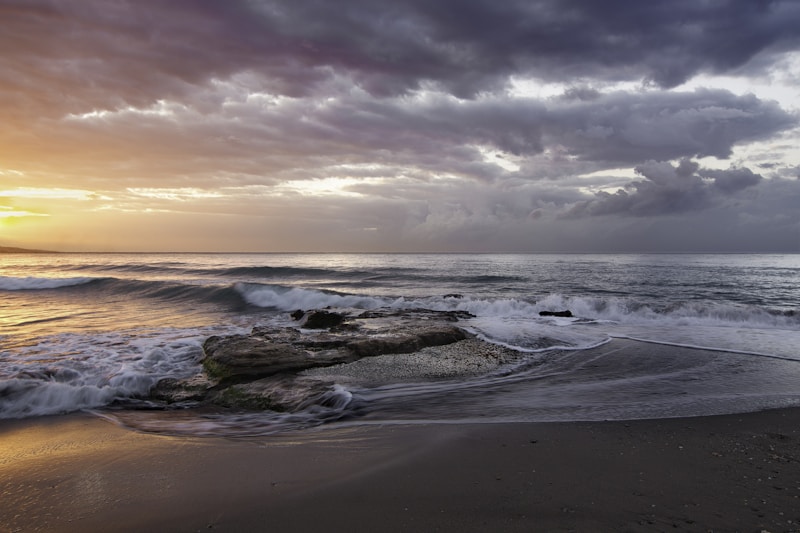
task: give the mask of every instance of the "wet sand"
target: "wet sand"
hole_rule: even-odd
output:
[[[539,531],[800,531],[800,408],[699,418],[620,422],[388,426],[313,431],[299,435],[242,439],[168,437],[136,433],[86,414],[0,422],[0,531]]]

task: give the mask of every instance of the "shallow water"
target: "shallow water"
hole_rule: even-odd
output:
[[[190,433],[253,425],[253,432],[326,423],[370,423],[385,420],[561,420],[660,417],[742,411],[797,404],[800,387],[800,294],[800,255],[567,255],[97,254],[5,255],[0,258],[0,417],[16,418],[104,407],[141,398],[162,377],[187,377],[199,372],[203,340],[211,335],[243,333],[258,324],[292,325],[286,311],[330,306],[358,310],[386,307],[468,311],[476,317],[460,324],[485,340],[524,352],[520,363],[488,375],[446,381],[388,384],[371,388],[341,386],[339,401],[307,413],[261,414],[208,413],[202,423],[185,412],[172,423]],[[539,311],[571,309],[574,318],[539,317]],[[646,345],[613,340],[619,337],[645,340]],[[139,411],[128,418],[159,418]],[[613,351],[619,345],[640,347]]]

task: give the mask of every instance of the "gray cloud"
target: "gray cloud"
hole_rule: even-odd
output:
[[[176,242],[199,242],[191,222],[203,217],[203,234],[256,250],[266,241],[308,249],[487,250],[644,249],[658,242],[677,250],[688,223],[707,223],[685,240],[687,249],[715,241],[734,248],[733,229],[766,245],[797,247],[796,193],[798,116],[772,101],[721,89],[675,89],[699,74],[723,73],[742,79],[790,64],[786,54],[800,48],[800,3],[787,1],[567,0],[316,1],[238,0],[107,1],[101,0],[0,0],[0,147],[0,171],[13,168],[17,187],[74,187],[97,193],[86,204],[125,211],[128,218],[147,208],[176,229]],[[519,80],[557,83],[565,92],[555,97],[520,96],[510,89]],[[299,191],[300,184],[342,177],[342,194],[326,196]],[[729,159],[726,170],[700,166],[700,158]],[[149,188],[175,189],[177,193],[150,194]],[[110,214],[101,225],[113,234]]]
[[[9,129],[0,132],[0,138],[7,146],[24,141],[26,146],[48,154],[47,160],[36,162],[40,169],[63,172],[69,169],[88,186],[96,178],[116,176],[120,187],[132,186],[127,180],[158,181],[165,186],[182,186],[190,179],[193,186],[264,184],[375,172],[384,177],[415,175],[456,175],[480,180],[537,179],[655,160],[714,155],[724,159],[738,143],[766,138],[792,125],[793,118],[775,104],[721,90],[699,90],[683,93],[660,91],[599,93],[589,100],[488,97],[464,102],[439,94],[420,99],[392,98],[376,100],[363,93],[331,93],[330,99],[294,98],[277,100],[249,97],[241,86],[232,85],[195,96],[203,105],[196,107],[178,103],[34,123],[21,130]],[[522,168],[512,173],[486,157],[486,148],[520,157]],[[27,161],[27,153],[9,154],[8,164]],[[378,170],[358,169],[358,164]]]
[[[576,204],[569,212],[569,216],[593,216],[619,214],[634,216],[655,216],[703,210],[715,205],[720,199],[757,184],[763,179],[761,175],[757,174],[746,168],[732,168],[725,170],[701,169],[699,164],[684,158],[676,167],[667,162],[650,161],[637,167],[635,171],[645,179],[632,181],[623,189],[619,189],[614,193],[602,191],[597,193],[594,199]]]
[[[692,92],[647,92],[634,94],[619,92],[606,95],[598,95],[589,100],[566,101],[553,111],[551,131],[554,139],[567,147],[571,153],[585,159],[633,163],[647,159],[661,160],[697,156],[729,157],[733,146],[737,143],[765,138],[790,127],[796,122],[796,118],[786,113],[775,103],[762,101],[753,96],[737,96],[725,90],[697,90]]]
[[[673,0],[648,1],[540,0],[536,1],[444,0],[435,3],[412,0],[391,3],[360,0],[313,2],[175,0],[168,2],[107,2],[100,0],[6,0],[0,7],[0,50],[9,51],[0,63],[5,74],[6,101],[49,107],[52,112],[87,111],[86,107],[113,108],[126,105],[144,106],[161,99],[183,99],[197,87],[244,72],[262,73],[262,90],[293,96],[318,94],[335,75],[344,76],[375,96],[398,95],[430,83],[463,98],[506,87],[510,76],[527,76],[544,80],[589,79],[613,81],[650,80],[662,87],[674,87],[699,73],[742,72],[768,64],[800,43],[800,5],[790,1],[760,1],[756,2]],[[54,90],[38,102],[23,97],[30,88],[55,84]]]

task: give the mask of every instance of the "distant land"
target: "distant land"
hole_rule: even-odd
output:
[[[29,249],[13,247],[0,246],[0,253],[56,253],[51,251],[45,250]]]

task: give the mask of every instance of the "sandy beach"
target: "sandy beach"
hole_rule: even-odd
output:
[[[297,435],[241,439],[167,437],[132,432],[86,413],[0,423],[1,531],[572,531],[800,531],[800,409],[783,409],[749,414],[680,419],[619,422],[392,426],[320,430]]]

